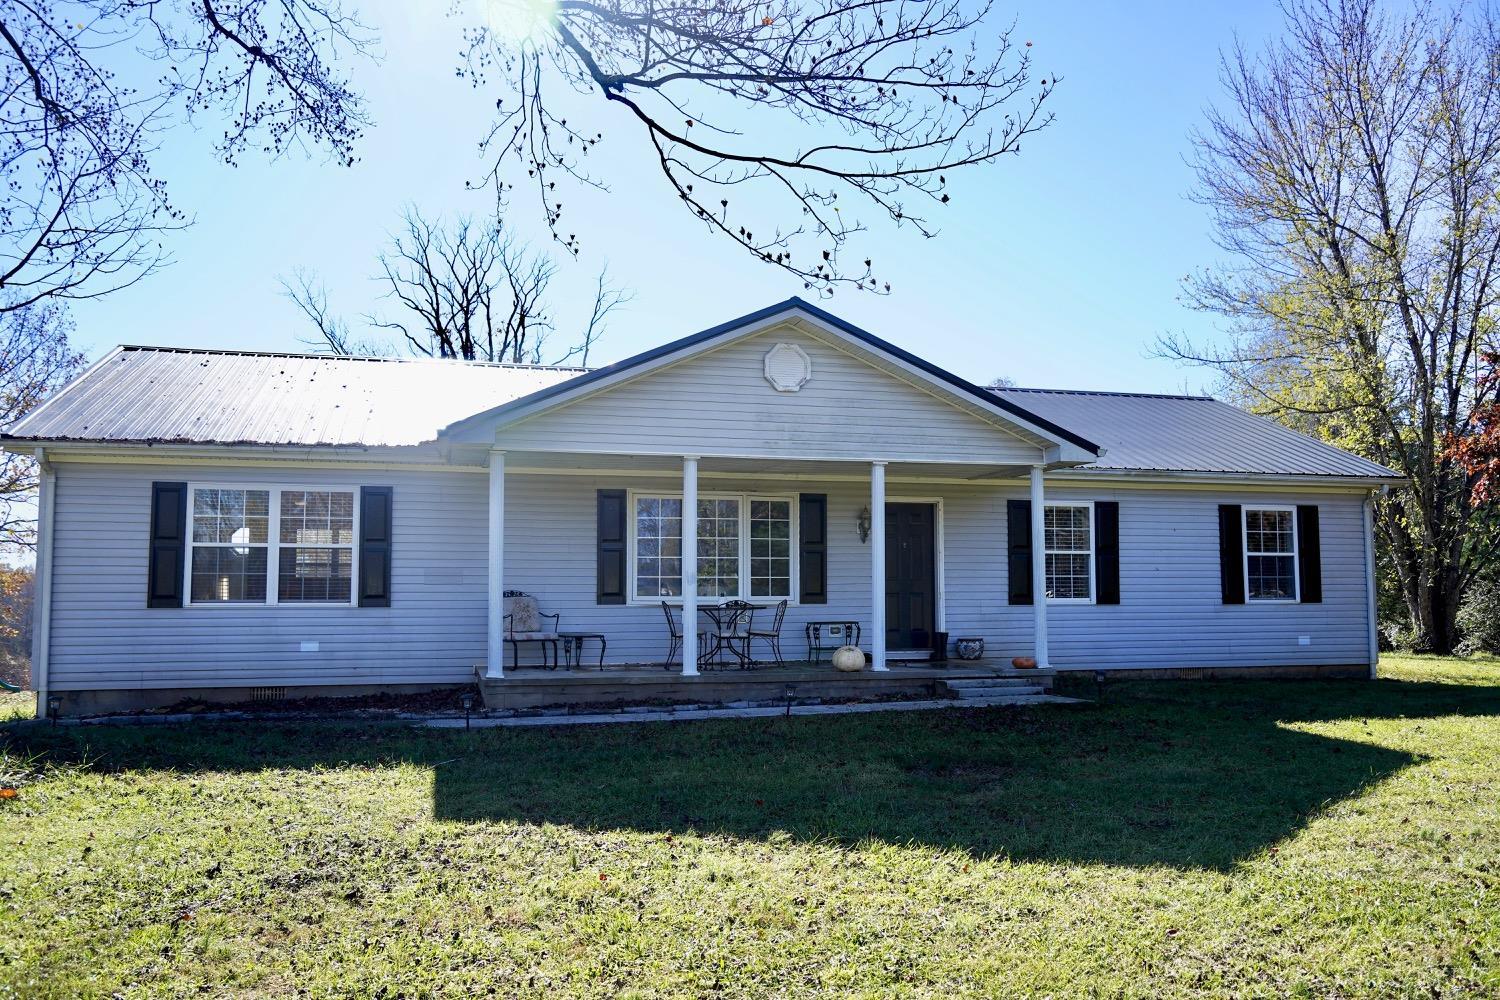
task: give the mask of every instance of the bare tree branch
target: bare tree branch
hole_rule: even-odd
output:
[[[187,0],[170,6],[149,0],[10,0],[0,11],[0,309],[19,310],[46,300],[99,297],[140,280],[168,262],[162,239],[189,222],[152,168],[159,135],[181,121],[218,113],[229,121],[216,148],[231,163],[252,146],[276,156],[292,147],[325,149],[339,162],[350,163],[366,120],[360,100],[334,68],[343,56],[367,52],[370,41],[362,25],[332,0]]]
[[[352,335],[347,322],[330,308],[328,290],[312,271],[297,267],[290,278],[283,277],[279,279],[284,297],[294,303],[313,325],[318,335],[314,338],[301,340],[306,344],[335,355],[373,357],[389,355],[391,351],[387,344],[372,338],[357,338]]]
[[[503,204],[519,182],[532,188],[555,239],[576,254],[579,237],[564,226],[559,180],[603,188],[607,166],[594,171],[585,164],[604,134],[563,118],[559,94],[570,89],[624,110],[627,122],[648,145],[669,188],[705,227],[825,295],[840,285],[888,292],[869,261],[845,267],[841,256],[864,227],[854,213],[866,208],[930,237],[938,231],[927,213],[951,200],[946,175],[1018,152],[1023,139],[1052,122],[1044,106],[1057,78],[1032,79],[1030,41],[1016,47],[1009,30],[990,27],[991,5],[941,0],[740,0],[710,4],[661,4],[658,0],[560,0],[544,23],[525,23],[528,13],[517,3],[514,25],[492,23],[467,30],[463,73],[479,88],[497,75],[506,89],[482,148],[491,160],[485,179]],[[766,218],[753,216],[751,192],[762,196]]]
[[[541,364],[548,339],[557,327],[547,293],[557,267],[550,258],[503,233],[498,223],[462,217],[451,223],[429,218],[412,206],[402,212],[402,224],[378,259],[378,281],[386,289],[383,297],[397,309],[365,316],[372,329],[397,331],[409,351],[422,356],[477,361]],[[308,272],[300,270],[282,280],[283,292],[303,311],[318,333],[313,343],[336,354],[386,354],[389,349],[376,338],[353,338],[346,323],[330,310],[327,290]],[[591,311],[578,342],[568,347],[554,364],[587,363],[589,352],[603,334],[610,315],[634,296],[611,283],[603,269],[598,276]]]

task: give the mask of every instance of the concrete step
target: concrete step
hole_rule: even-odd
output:
[[[945,679],[944,683],[951,688],[998,688],[1018,686],[1030,686],[1042,683],[1046,678],[1031,676],[1004,676],[1002,677],[964,677]]]
[[[965,700],[973,700],[1028,695],[1038,695],[1047,693],[1041,685],[1015,685],[1013,686],[985,687],[962,687],[950,689],[957,698]]]

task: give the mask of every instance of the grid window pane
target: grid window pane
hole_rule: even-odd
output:
[[[718,600],[751,597],[771,598],[790,597],[793,571],[792,530],[793,500],[785,499],[727,497],[699,498],[697,514],[697,590],[700,597]],[[635,597],[643,599],[681,597],[681,500],[676,498],[637,496],[634,502],[634,541]]]
[[[740,596],[740,501],[736,499],[699,499],[698,504],[698,595],[705,597],[730,598]]]
[[[1089,556],[1080,554],[1065,554],[1047,553],[1046,561],[1047,597],[1057,599],[1089,599],[1090,593]]]
[[[1296,580],[1295,528],[1292,510],[1247,509],[1245,513],[1245,531],[1247,586],[1247,598],[1254,600],[1296,600]]]
[[[279,495],[279,539],[277,597],[278,602],[347,603],[352,600],[352,576],[354,529],[354,494],[350,491],[284,490]]]
[[[191,601],[195,603],[263,603],[266,599],[267,551],[265,547],[201,546],[194,545],[191,559]]]
[[[1049,505],[1044,508],[1045,595],[1051,599],[1088,600],[1092,598],[1091,564],[1092,558],[1092,539],[1091,508],[1086,505]]]
[[[194,489],[191,532],[193,544],[189,574],[190,600],[194,603],[262,603],[266,598],[267,548],[270,517],[270,491],[221,488]]]
[[[677,499],[641,497],[636,500],[636,593],[642,597],[676,597],[681,595],[681,501]]]
[[[1257,555],[1248,556],[1247,566],[1248,574],[1248,595],[1251,599],[1266,600],[1290,600],[1295,598],[1295,561],[1292,555]]]
[[[198,489],[194,491],[192,539],[196,543],[264,544],[268,541],[270,493],[264,490],[222,489]]]
[[[791,502],[787,500],[751,500],[750,505],[750,597],[786,598],[791,596],[791,562],[790,558],[791,518]]]
[[[323,548],[282,546],[279,553],[278,600],[282,602],[325,602],[348,603],[352,597],[352,550],[347,548]]]
[[[288,490],[280,494],[280,542],[307,545],[349,545],[353,544],[354,520],[354,494],[343,490],[339,492]]]

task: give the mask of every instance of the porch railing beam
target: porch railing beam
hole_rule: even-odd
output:
[[[698,644],[697,560],[698,548],[698,456],[684,456],[681,523],[682,617],[681,622],[682,676],[697,676]]]
[[[1038,668],[1049,668],[1045,544],[1045,498],[1042,465],[1032,465],[1030,473],[1030,512],[1032,543],[1031,548],[1032,596],[1034,627],[1034,657]]]
[[[487,651],[486,677],[499,679],[503,677],[504,646],[504,541],[505,453],[498,450],[492,450],[489,457],[488,494],[488,568]]]
[[[886,659],[886,519],[885,480],[886,462],[876,461],[871,464],[871,497],[870,501],[871,523],[870,543],[871,557],[872,652],[872,669],[876,671],[888,670]]]

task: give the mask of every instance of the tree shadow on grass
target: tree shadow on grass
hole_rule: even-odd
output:
[[[1500,714],[1500,688],[1433,684],[1346,682],[1143,683],[1106,691],[1103,705],[533,729],[423,730],[342,723],[193,725],[188,727],[33,731],[62,753],[67,742],[87,738],[100,768],[239,771],[408,762],[432,766],[432,814],[437,821],[554,823],[578,828],[717,834],[752,840],[782,836],[848,846],[872,840],[1039,861],[1226,869],[1294,834],[1328,805],[1353,796],[1423,758],[1373,743],[1301,732],[1287,723],[1337,719]]]

